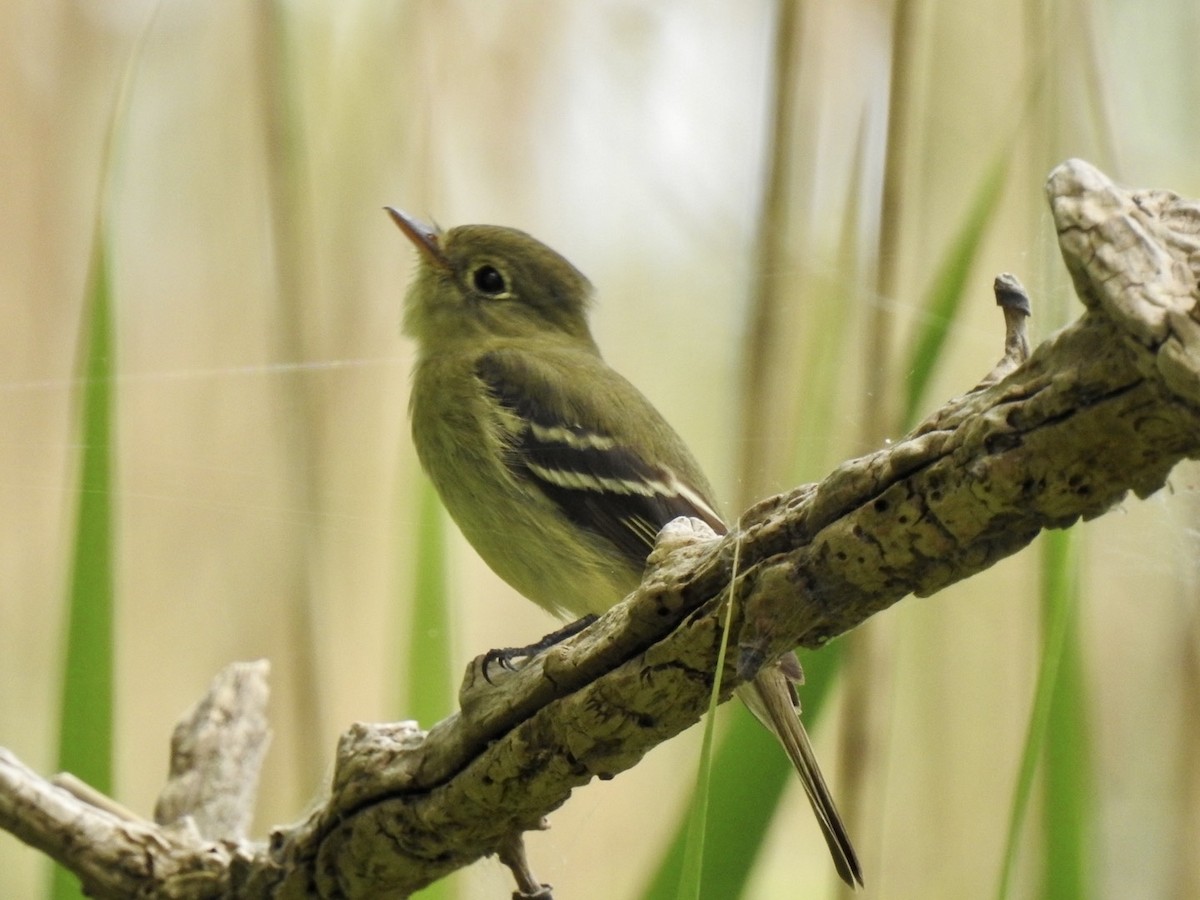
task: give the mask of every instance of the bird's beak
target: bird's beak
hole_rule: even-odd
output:
[[[440,230],[421,221],[393,207],[385,207],[386,211],[401,230],[417,248],[427,262],[441,269],[450,270],[450,264],[439,243],[441,234]]]

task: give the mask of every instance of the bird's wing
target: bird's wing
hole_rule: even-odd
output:
[[[533,483],[568,519],[611,543],[632,564],[641,568],[662,525],[682,515],[700,518],[721,534],[726,530],[702,486],[695,486],[685,473],[696,468],[686,450],[646,399],[597,359],[598,373],[565,373],[573,385],[582,382],[591,391],[610,391],[608,408],[633,416],[649,416],[655,429],[666,429],[670,439],[667,443],[676,456],[677,469],[661,462],[651,462],[623,438],[621,424],[601,421],[587,397],[543,399],[548,393],[534,389],[547,375],[545,359],[500,349],[480,356],[474,372],[506,414],[509,449],[505,463],[514,477]],[[600,385],[586,376],[602,374]],[[564,373],[554,373],[559,384]]]

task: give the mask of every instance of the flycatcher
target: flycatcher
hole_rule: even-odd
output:
[[[520,230],[471,224],[442,232],[389,207],[390,216],[417,248],[419,265],[405,301],[404,332],[418,342],[410,402],[413,437],[420,462],[463,534],[489,566],[520,593],[555,614],[576,617],[604,612],[636,588],[659,529],[679,515],[700,518],[721,534],[727,530],[711,499],[711,488],[685,444],[654,407],[631,383],[603,362],[587,322],[592,289],[587,279],[561,255]],[[794,680],[799,664],[790,653],[738,690],[739,697],[779,739],[797,771],[842,879],[852,887],[863,884],[860,866],[798,716]]]

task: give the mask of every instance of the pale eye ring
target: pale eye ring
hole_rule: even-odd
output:
[[[472,274],[472,284],[480,292],[490,296],[497,297],[507,293],[508,287],[505,278],[497,268],[488,264],[484,264],[475,269]]]

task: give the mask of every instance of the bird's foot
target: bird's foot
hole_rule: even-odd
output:
[[[528,646],[493,649],[484,654],[482,665],[482,672],[485,679],[492,684],[488,669],[495,664],[504,670],[515,671],[521,667],[521,662],[532,658],[567,639],[581,632],[598,619],[596,615],[589,614],[543,637],[538,641]]]

